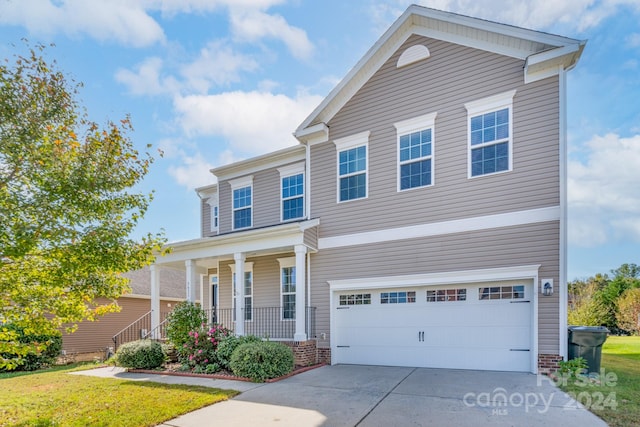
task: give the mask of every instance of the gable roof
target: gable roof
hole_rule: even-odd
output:
[[[525,83],[545,78],[573,68],[579,59],[587,41],[574,39],[433,9],[415,5],[411,5],[378,40],[321,103],[302,123],[293,134],[302,143],[314,143],[328,140],[328,123],[334,116],[349,100],[397,50],[411,35],[415,34],[525,60],[524,79]]]

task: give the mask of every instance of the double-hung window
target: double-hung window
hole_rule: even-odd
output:
[[[210,232],[217,232],[219,228],[219,217],[218,198],[217,194],[212,196],[206,201],[209,206],[210,214]]]
[[[280,287],[281,291],[281,316],[282,320],[295,320],[296,316],[296,276],[295,257],[290,257],[288,258],[279,258],[281,283]]]
[[[252,227],[253,209],[253,202],[252,204],[253,196],[253,184],[252,186],[253,177],[249,176],[230,181],[232,189],[232,208],[233,228],[234,230]]]
[[[304,198],[304,163],[283,167],[278,169],[281,177],[281,215],[282,221],[286,221],[303,218],[305,210],[304,207],[305,203]]]
[[[435,118],[437,113],[433,113],[421,116],[399,122],[394,124],[397,131],[398,147],[398,191],[433,185],[434,178],[433,174],[434,166],[433,154],[434,138],[434,126]]]
[[[468,173],[469,177],[474,177],[492,174],[512,170],[513,155],[512,150],[513,141],[512,130],[512,120],[513,98],[516,91],[511,91],[465,104],[468,114]]]
[[[243,283],[244,287],[244,320],[251,321],[252,317],[253,284],[253,262],[249,262],[244,264],[244,279]],[[233,309],[234,321],[236,320],[235,313],[237,294],[237,282],[235,266],[233,264],[229,266],[232,270],[233,292]]]
[[[367,197],[367,193],[368,179],[367,175],[368,167],[368,140],[370,132],[366,131],[358,134],[334,140],[337,151],[337,159],[338,183],[337,187],[338,195],[338,202],[353,200]]]

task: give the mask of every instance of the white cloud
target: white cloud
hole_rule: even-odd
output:
[[[69,36],[75,36],[86,35],[101,41],[115,41],[122,44],[137,47],[145,46],[164,41],[164,32],[160,26],[146,11],[139,2],[132,2],[125,0],[105,0],[101,1],[69,0],[62,2],[47,0],[0,1],[0,23],[25,26],[31,34],[50,36],[57,33],[63,33]]]
[[[640,181],[640,134],[626,139],[614,134],[608,134],[604,136],[595,136],[585,145],[587,149],[585,160],[569,160],[568,169],[569,238],[571,244],[587,247],[614,241],[627,241],[640,242],[640,193],[637,186]]]
[[[268,37],[281,40],[288,48],[294,57],[301,59],[307,59],[312,55],[314,48],[313,44],[309,40],[305,31],[299,28],[289,25],[285,19],[279,15],[271,15],[258,10],[247,9],[243,8],[232,8],[230,15],[231,24],[234,35],[237,39],[243,41],[254,42],[265,37]]]
[[[183,153],[181,156],[181,162],[177,165],[173,165],[168,168],[168,173],[175,179],[177,183],[190,189],[192,189],[211,184],[216,182],[215,177],[210,173],[210,169],[214,167],[212,164],[206,161],[204,156],[197,154],[190,156]]]
[[[211,95],[194,95],[178,97],[174,100],[174,106],[178,116],[178,121],[188,136],[222,136],[228,141],[233,151],[238,150],[250,155],[256,155],[293,145],[297,142],[292,135],[298,124],[321,102],[321,97],[304,94],[300,94],[295,98],[264,92],[244,92],[237,91]]]
[[[640,33],[632,33],[627,37],[626,41],[629,46],[634,48],[636,47],[640,47]]]
[[[254,59],[249,56],[235,52],[221,41],[212,41],[205,47],[201,49],[199,56],[196,60],[182,67],[180,73],[185,79],[185,86],[199,93],[206,93],[213,84],[218,85],[224,85],[233,82],[239,81],[239,71],[253,71],[257,69],[259,65]]]
[[[116,81],[123,84],[128,87],[130,93],[137,95],[148,95],[171,94],[175,93],[178,89],[180,85],[173,77],[161,77],[163,63],[162,59],[155,57],[150,57],[135,66],[133,71],[125,69],[120,69],[116,71],[115,77]]]

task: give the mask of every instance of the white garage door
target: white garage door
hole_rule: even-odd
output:
[[[531,371],[532,305],[531,298],[532,284],[524,282],[504,282],[480,285],[436,286],[335,292],[333,311],[334,332],[332,358],[335,363],[492,370]]]

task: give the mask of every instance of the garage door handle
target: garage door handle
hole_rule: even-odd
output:
[[[530,303],[530,301],[528,300],[524,300],[520,301],[510,301],[510,303]]]
[[[529,349],[510,349],[510,351],[516,351],[527,352],[531,350]]]
[[[419,331],[418,334],[418,338],[419,342],[424,342],[424,331]]]

